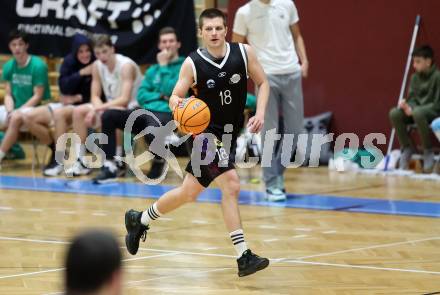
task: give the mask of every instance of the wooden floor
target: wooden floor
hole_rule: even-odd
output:
[[[269,268],[252,276],[238,279],[234,253],[223,222],[219,205],[210,203],[194,203],[179,209],[154,223],[147,239],[138,255],[130,256],[124,248],[124,294],[423,294],[440,292],[440,219],[433,218],[296,209],[277,207],[240,206],[247,242],[256,253],[272,259]],[[57,294],[62,291],[63,261],[66,246],[73,235],[86,228],[95,227],[111,229],[118,237],[122,246],[125,233],[123,221],[124,211],[130,208],[144,209],[152,203],[153,199],[143,199],[26,191],[0,190],[0,294]],[[402,178],[330,173],[324,168],[303,168],[287,170],[287,189],[289,193],[315,194],[438,202],[440,198],[440,183],[409,180]],[[1,175],[31,175],[28,161],[4,164]],[[261,191],[261,184],[245,184],[244,189]],[[171,174],[167,183],[178,183],[179,179]],[[247,171],[240,171],[244,180],[249,176]],[[254,170],[252,176],[259,176],[259,170]]]

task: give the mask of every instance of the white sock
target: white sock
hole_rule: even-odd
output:
[[[6,154],[6,153],[1,150],[0,151],[0,160],[1,162],[4,158]]]
[[[122,146],[117,146],[116,149],[116,156],[122,157],[123,155],[123,151]]]
[[[157,206],[157,202],[155,202],[155,203],[142,213],[141,219],[141,223],[145,225],[147,225],[153,220],[155,220],[159,218],[159,217],[163,215],[158,211]]]
[[[237,253],[238,257],[241,257],[242,255],[248,248],[244,238],[243,230],[242,229],[238,229],[238,230],[231,232],[230,235],[232,242]]]
[[[117,167],[114,162],[109,160],[105,160],[103,165],[108,168],[109,168],[110,171],[113,172],[117,171]]]

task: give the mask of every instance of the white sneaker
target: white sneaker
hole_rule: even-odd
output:
[[[43,175],[46,176],[50,176],[52,177],[60,175],[63,171],[64,169],[63,165],[56,163],[56,164],[45,169],[44,168]]]
[[[285,201],[286,199],[286,195],[281,189],[275,188],[273,189],[267,189],[266,192],[265,198],[267,201],[271,201],[275,202],[280,201]]]
[[[65,170],[65,174],[68,176],[72,176],[74,177],[78,176],[87,175],[91,173],[91,169],[86,167],[80,160],[78,160],[70,167]]]

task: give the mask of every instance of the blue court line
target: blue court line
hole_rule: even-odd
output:
[[[310,194],[288,194],[287,200],[283,202],[269,202],[264,200],[264,193],[255,191],[240,191],[239,204],[273,207],[296,208],[319,210],[334,210],[348,212],[356,212],[384,214],[418,216],[427,217],[440,217],[440,203],[399,200],[392,200],[368,198],[359,198]],[[150,198],[157,199],[164,193],[173,188],[173,186],[161,185],[145,185],[140,183],[118,182],[101,185],[96,185],[90,180],[26,177],[10,176],[0,176],[0,189],[58,192],[65,193],[92,195],[115,196],[131,198]],[[198,202],[220,203],[221,199],[221,193],[219,189],[213,189],[209,188],[200,195]]]

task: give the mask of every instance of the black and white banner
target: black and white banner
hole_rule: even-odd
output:
[[[118,52],[130,57],[139,63],[154,63],[157,50],[158,31],[165,26],[171,26],[175,28],[182,43],[181,54],[185,55],[196,48],[196,27],[193,0],[15,0],[2,0],[0,12],[0,53],[10,53],[8,47],[8,35],[11,30],[17,28],[28,33],[30,38],[30,53],[48,56],[62,57],[70,52],[71,38],[77,32],[111,35]]]

